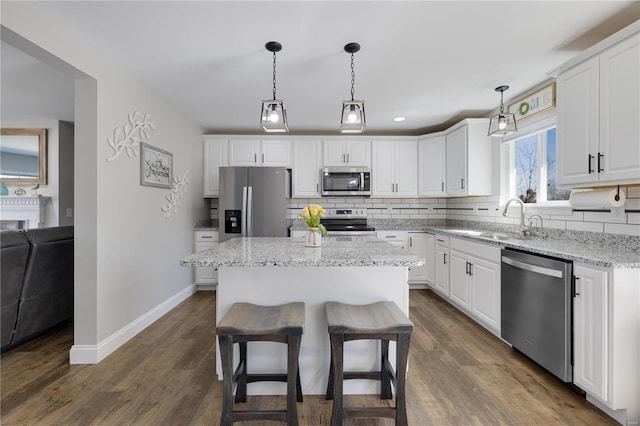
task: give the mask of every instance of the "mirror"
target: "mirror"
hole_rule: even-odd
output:
[[[0,180],[6,184],[47,184],[47,146],[46,129],[1,129],[0,144]]]

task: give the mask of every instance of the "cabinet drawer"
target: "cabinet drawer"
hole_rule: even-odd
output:
[[[455,238],[450,238],[450,248],[456,250],[470,254],[475,257],[481,258],[497,264],[501,264],[501,248],[496,246],[480,243],[473,242],[465,239]]]
[[[408,245],[408,235],[407,231],[376,231],[378,238],[403,249],[406,250]]]
[[[450,245],[450,240],[449,236],[447,236],[439,234],[435,234],[435,244],[438,246],[445,247],[449,247]]]
[[[195,231],[194,234],[194,238],[195,242],[217,242],[218,240],[218,232],[217,230],[215,231]]]

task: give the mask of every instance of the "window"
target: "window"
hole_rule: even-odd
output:
[[[525,203],[543,203],[568,200],[571,190],[558,188],[556,184],[557,169],[556,154],[556,125],[522,137],[518,137],[508,142],[509,146],[511,162],[510,167],[512,171],[511,175],[514,182],[510,182],[511,197],[519,198]]]

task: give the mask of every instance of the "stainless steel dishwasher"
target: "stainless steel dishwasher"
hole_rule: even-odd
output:
[[[501,336],[515,348],[565,382],[572,382],[572,301],[571,292],[573,263],[569,261],[508,249],[502,249],[501,278]]]

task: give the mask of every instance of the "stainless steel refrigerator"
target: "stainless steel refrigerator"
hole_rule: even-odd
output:
[[[235,237],[287,237],[286,214],[286,201],[289,189],[289,175],[285,167],[220,167],[219,172],[220,182],[219,214],[219,241],[223,242]]]

